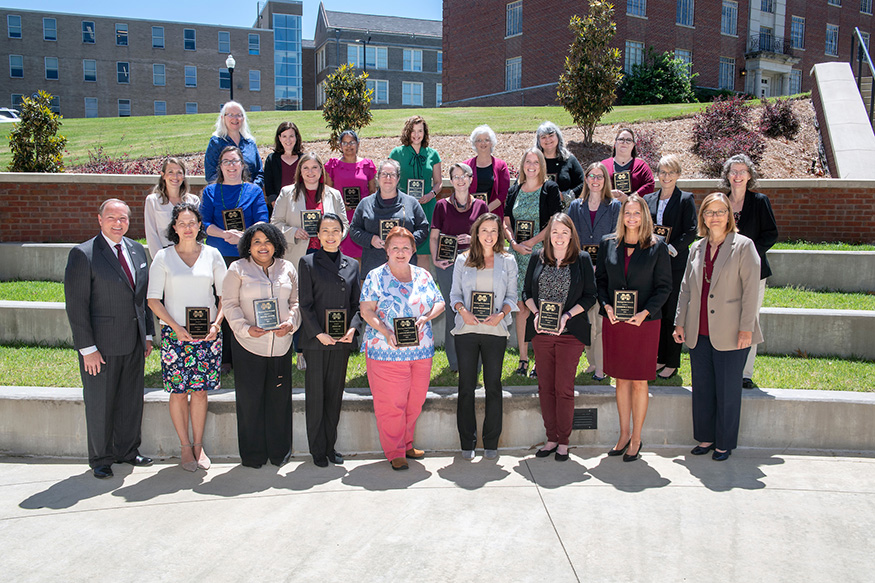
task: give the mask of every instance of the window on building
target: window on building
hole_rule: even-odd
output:
[[[8,38],[22,38],[22,32],[21,15],[7,15],[7,20]]]
[[[860,12],[871,15],[872,13],[872,0],[861,0],[861,5]]]
[[[825,50],[825,54],[831,56],[838,56],[839,25],[827,24],[826,27]]]
[[[366,57],[366,66],[370,69],[388,69],[388,47],[368,46],[365,51]]]
[[[860,33],[862,38],[863,43],[863,47],[868,51],[869,47],[870,33],[861,31]]]
[[[351,64],[354,67],[358,68],[362,68],[362,61],[363,47],[359,45],[349,44],[347,47],[347,63]]]
[[[761,0],[761,6],[760,11],[766,13],[775,13],[775,4],[774,0]]]
[[[442,83],[437,83],[435,88],[436,100],[436,107],[440,107],[442,104]]]
[[[735,58],[721,57],[720,56],[718,85],[720,89],[734,91],[735,85]]]
[[[676,19],[676,24],[690,27],[694,26],[694,0],[677,0]]]
[[[116,46],[128,46],[128,25],[123,23],[118,23],[115,25],[116,41]]]
[[[761,26],[759,33],[759,40],[760,50],[763,51],[774,52],[773,39],[773,29],[769,27]]]
[[[89,82],[97,82],[97,71],[96,60],[88,59],[83,59],[83,75],[84,81]]]
[[[21,110],[24,94],[17,94],[13,93],[11,96],[11,107],[14,109]]]
[[[54,113],[59,114],[61,113],[60,100],[60,96],[54,96],[51,100],[49,106],[50,110]]]
[[[167,114],[166,101],[154,101],[154,115],[158,116],[162,116]]]
[[[131,99],[118,99],[118,117],[131,117]]]
[[[325,99],[324,82],[316,84],[316,107],[319,108],[323,106]],[[367,82],[368,86],[370,90],[372,81],[368,80]],[[373,96],[372,101],[373,103]]]
[[[223,90],[229,90],[231,87],[231,82],[229,69],[225,68],[219,68],[219,88]]]
[[[260,35],[252,33],[248,35],[248,51],[250,55],[260,55]]]
[[[165,48],[165,44],[164,27],[160,26],[154,26],[150,29],[152,30],[152,48]]]
[[[117,82],[121,84],[126,84],[130,83],[130,67],[129,62],[117,62]]]
[[[326,68],[326,49],[324,46],[316,52],[316,69],[318,73]]]
[[[791,26],[790,35],[791,47],[795,49],[804,49],[805,25],[805,17],[793,16],[791,18]]]
[[[231,52],[230,47],[230,33],[226,31],[218,31],[218,52],[220,53],[227,54]]]
[[[737,36],[738,3],[732,0],[723,0],[722,4],[721,21],[721,34],[733,36]]]
[[[98,99],[93,97],[85,97],[84,101],[85,103],[85,118],[94,118],[98,117]]]
[[[197,102],[186,102],[185,107],[185,113],[188,114],[197,114],[198,112],[198,106]]]
[[[57,57],[45,57],[45,78],[48,80],[59,80],[59,62]]]
[[[196,66],[185,66],[184,72],[185,76],[185,87],[197,87],[197,70]]]
[[[625,56],[624,71],[627,73],[632,73],[633,66],[643,64],[644,48],[644,42],[630,41],[627,40],[625,44]]]
[[[842,3],[841,4],[841,0],[828,0],[827,2],[829,5],[841,7]]]
[[[627,15],[642,17],[646,17],[646,0],[627,0]]]
[[[422,72],[422,50],[416,49],[403,49],[403,71]]]
[[[158,86],[166,86],[166,69],[164,64],[153,64],[153,85]]]
[[[387,80],[375,80],[367,79],[367,88],[373,92],[372,97],[373,103],[378,104],[389,104],[389,86]],[[323,103],[324,101],[324,87],[323,89]]]
[[[675,58],[683,62],[687,69],[687,73],[690,74],[692,73],[692,51],[685,49],[675,49],[674,54]]]
[[[249,111],[251,112],[262,111],[262,107],[259,105],[251,105]]]
[[[261,91],[261,74],[260,70],[249,70],[249,90],[254,92]]]
[[[92,21],[82,21],[81,25],[82,31],[82,42],[89,44],[95,44],[95,23]]]
[[[43,18],[43,33],[45,41],[57,41],[57,20],[54,18]]]
[[[790,85],[789,90],[791,95],[793,94],[797,94],[802,92],[802,71],[797,69],[792,69],[790,73]]]
[[[436,71],[441,74],[443,67],[443,52],[441,51],[437,51],[437,60]]]
[[[521,57],[517,57],[506,60],[505,81],[505,91],[512,91],[521,89]]]
[[[196,30],[187,28],[183,30],[184,34],[184,50],[191,51],[196,51]]]
[[[522,0],[520,0],[506,4],[506,37],[509,37],[522,34]]]
[[[402,105],[407,106],[423,106],[422,93],[423,84],[420,82],[402,82]]]
[[[9,55],[10,73],[10,77],[17,78],[24,78],[23,65],[23,56],[19,55]]]

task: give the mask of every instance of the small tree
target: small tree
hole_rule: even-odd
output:
[[[669,52],[657,53],[652,47],[648,47],[642,63],[634,65],[630,74],[626,74],[620,87],[621,101],[624,105],[658,104],[667,103],[688,103],[696,101],[693,85],[693,81],[698,74],[691,73],[689,65]]]
[[[589,0],[589,10],[586,17],[572,16],[569,26],[575,37],[565,61],[564,72],[559,79],[557,95],[560,102],[571,115],[575,123],[583,133],[585,144],[591,144],[595,125],[603,115],[611,110],[616,97],[617,88],[622,78],[619,49],[610,46],[616,32],[616,24],[613,20],[614,9],[611,3],[601,0]]]
[[[366,82],[369,74],[365,73],[355,76],[353,66],[348,63],[338,68],[334,73],[328,76],[325,81],[325,100],[323,106],[322,114],[331,131],[329,142],[331,149],[335,151],[340,149],[338,140],[339,134],[348,129],[357,131],[371,123],[372,117],[370,107],[373,91],[368,89]]]
[[[61,122],[61,116],[52,112],[50,107],[53,97],[47,92],[40,90],[36,96],[23,98],[20,113],[21,119],[10,134],[9,141],[12,159],[8,169],[13,172],[64,172],[62,153],[67,141],[66,137],[57,135]]]

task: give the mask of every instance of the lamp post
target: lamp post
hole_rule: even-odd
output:
[[[230,90],[230,100],[233,101],[233,75],[236,62],[232,55],[229,54],[225,62],[227,68],[229,72]]]
[[[367,47],[371,40],[371,35],[367,34],[366,38],[360,39],[356,39],[356,42],[362,43],[363,47],[362,64],[362,68],[364,72],[367,72]]]

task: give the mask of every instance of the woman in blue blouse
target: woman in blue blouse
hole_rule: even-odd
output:
[[[229,101],[222,106],[216,123],[215,130],[206,149],[204,165],[205,178],[208,183],[216,181],[218,177],[218,168],[220,155],[227,146],[236,146],[241,152],[242,159],[248,168],[249,179],[261,189],[263,185],[263,165],[253,136],[250,131],[245,111],[240,103],[234,101]]]

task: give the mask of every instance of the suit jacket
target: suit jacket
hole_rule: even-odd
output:
[[[602,240],[597,257],[595,275],[597,283],[601,315],[606,316],[605,305],[613,303],[614,290],[638,290],[638,301],[637,308],[639,312],[645,309],[650,313],[645,320],[661,320],[661,309],[671,293],[672,279],[669,253],[666,245],[661,239],[646,249],[642,249],[636,245],[630,259],[628,275],[624,273],[625,262],[622,248],[615,237],[609,235]]]
[[[615,200],[608,204],[603,201],[597,210],[594,224],[590,219],[588,202],[579,198],[571,202],[567,212],[575,225],[581,245],[599,244],[604,236],[614,232],[617,224],[621,203]]]
[[[563,313],[568,311],[576,304],[582,307],[583,311],[568,320],[564,334],[570,334],[586,345],[590,345],[590,326],[586,312],[596,303],[596,288],[591,259],[588,252],[580,251],[577,261],[569,265],[571,281],[566,301],[563,307]],[[529,262],[522,292],[522,302],[531,297],[537,306],[540,302],[538,281],[545,265],[542,259],[544,251],[541,251],[538,257],[532,257]],[[534,314],[530,312],[526,325],[526,341],[531,340],[536,333],[534,325]]]
[[[712,346],[719,351],[736,350],[739,330],[753,332],[752,345],[763,341],[758,319],[758,299],[760,266],[754,243],[748,237],[730,232],[719,250],[714,265],[708,299],[708,319],[709,335]],[[687,346],[693,348],[697,345],[706,247],[707,239],[702,239],[692,245],[689,260],[681,286],[675,324],[684,328]]]
[[[326,252],[321,249],[316,252],[302,257],[299,262],[299,303],[302,319],[300,345],[303,349],[320,350],[340,350],[345,347],[351,350],[358,347],[358,331],[354,336],[353,342],[349,344],[339,343],[333,346],[325,346],[315,337],[325,331],[325,314],[327,309],[347,309],[347,329],[351,327],[359,329],[361,321],[359,306],[361,292],[358,261],[340,253],[336,261],[332,261]]]
[[[287,247],[284,258],[297,267],[299,261],[306,253],[311,239],[296,239],[294,234],[298,228],[302,228],[301,211],[307,210],[304,192],[299,196],[298,200],[294,200],[295,185],[289,185],[282,189],[279,196],[276,200],[274,210],[270,219],[270,223],[278,227],[286,239]],[[343,200],[339,191],[323,184],[323,195],[322,200],[323,214],[332,213],[338,215],[341,220],[343,232],[341,236],[346,237],[349,232],[349,222]]]
[[[765,279],[772,274],[767,258],[766,253],[778,240],[778,230],[775,217],[769,200],[764,194],[747,190],[745,196],[744,204],[736,225],[740,234],[752,240],[755,244],[757,253],[760,258],[760,279]]]
[[[691,192],[683,191],[676,186],[664,210],[662,224],[672,228],[670,238],[665,243],[673,245],[678,254],[671,258],[671,267],[673,272],[681,272],[678,276],[678,285],[680,281],[680,277],[686,266],[689,252],[689,246],[695,239],[697,235],[697,217],[694,196]],[[652,220],[656,225],[658,203],[661,193],[661,189],[653,193],[646,195],[644,199],[650,210]]]
[[[118,356],[130,354],[136,349],[143,350],[146,345],[146,336],[154,334],[154,323],[151,313],[146,306],[146,294],[148,282],[148,271],[146,253],[142,245],[124,236],[122,243],[130,253],[135,281],[135,290],[131,287],[114,249],[108,245],[103,235],[99,235],[73,248],[69,254],[65,274],[66,310],[73,334],[74,345],[77,350],[96,345],[102,356]]]
[[[552,216],[562,210],[562,200],[561,193],[557,184],[551,180],[547,180],[543,185],[541,189],[539,204],[539,231],[544,229]],[[511,226],[511,230],[515,232],[515,219],[513,213],[513,207],[516,199],[521,189],[521,184],[517,183],[510,187],[505,206],[505,217],[510,219]]]
[[[517,303],[517,283],[518,267],[514,256],[509,253],[495,253],[494,258],[493,277],[494,311],[502,311],[504,305],[508,305],[512,310],[503,320],[508,327],[511,323],[511,313],[519,310]],[[476,290],[477,268],[464,265],[468,257],[468,251],[459,255],[455,260],[452,282],[452,288],[449,296],[450,300],[447,310],[455,312],[455,327],[461,327],[464,323],[462,316],[453,308],[458,302],[470,309],[472,292]]]

